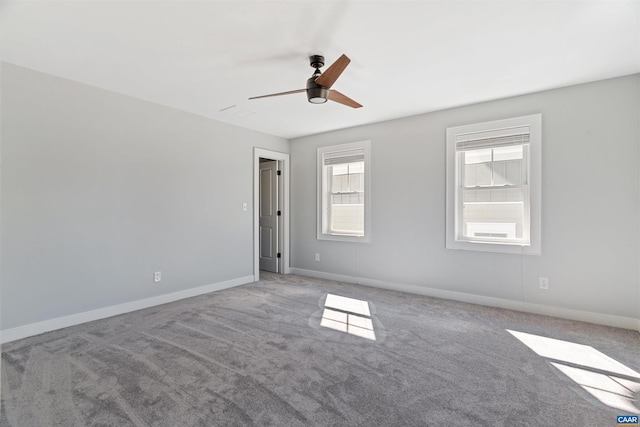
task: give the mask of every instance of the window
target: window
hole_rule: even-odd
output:
[[[447,128],[447,234],[446,238],[447,248],[492,251],[496,252],[540,254],[540,220],[541,136],[541,114],[457,127]]]
[[[318,222],[317,239],[332,240],[370,242],[370,180],[370,141],[318,148]]]

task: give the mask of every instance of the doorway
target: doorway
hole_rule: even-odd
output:
[[[289,154],[255,148],[254,153],[254,280],[259,280],[260,270],[285,274],[289,274],[289,158]]]

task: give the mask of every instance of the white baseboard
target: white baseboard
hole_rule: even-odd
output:
[[[291,268],[291,273],[306,276],[357,284],[432,297],[446,299],[475,304],[555,317],[633,330],[640,332],[640,319],[631,318],[543,305],[457,292],[418,286],[406,284],[395,283],[373,279],[336,274],[297,268]]]
[[[255,281],[253,274],[235,279],[161,295],[102,308],[79,313],[38,322],[5,330],[0,331],[0,344],[2,344],[20,339],[63,328],[110,317],[138,310],[172,302],[253,282]]]

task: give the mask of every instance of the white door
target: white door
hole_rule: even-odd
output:
[[[259,244],[260,252],[260,269],[265,271],[278,272],[278,260],[277,256],[278,250],[278,196],[277,165],[276,161],[260,162],[259,187],[260,185],[259,206],[259,234],[260,240]]]

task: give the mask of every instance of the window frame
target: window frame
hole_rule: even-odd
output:
[[[371,145],[369,140],[322,147],[317,147],[317,240],[323,240],[364,243],[371,243],[371,237]],[[363,150],[364,155],[364,235],[362,236],[343,234],[325,232],[325,221],[327,221],[327,213],[328,194],[325,190],[324,183],[324,156],[327,154],[334,154],[354,150]]]
[[[537,255],[541,255],[541,128],[542,118],[540,113],[526,116],[446,128],[446,248],[451,249]],[[460,174],[458,168],[459,152],[456,148],[456,137],[464,134],[502,132],[511,128],[520,128],[529,126],[529,144],[527,164],[528,171],[529,223],[529,244],[500,241],[491,242],[466,238],[459,239],[459,227],[461,220],[459,213],[460,204],[458,200],[459,182]]]

